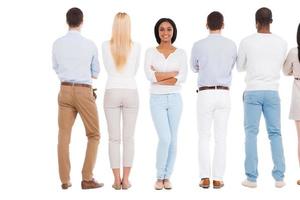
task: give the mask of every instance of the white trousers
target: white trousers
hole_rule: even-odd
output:
[[[199,139],[199,162],[200,178],[210,178],[210,177],[214,180],[222,180],[224,175],[225,170],[226,152],[226,146],[227,124],[228,119],[230,111],[230,95],[228,90],[221,90],[207,90],[199,91],[198,95],[197,106],[198,129]],[[214,136],[214,152],[212,164],[211,168],[210,148],[210,144],[211,128],[213,124]]]

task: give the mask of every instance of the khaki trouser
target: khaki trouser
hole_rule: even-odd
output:
[[[79,86],[61,86],[60,91],[58,98],[59,109],[58,118],[59,127],[58,142],[58,154],[59,172],[60,178],[62,183],[68,183],[70,180],[70,168],[71,168],[69,156],[69,147],[72,127],[76,118],[78,112],[85,126],[86,134],[88,140],[85,159],[84,164],[82,170],[82,180],[91,180],[93,177],[93,173],[92,173],[96,160],[98,144],[100,139],[99,126],[98,116],[97,109],[91,88]]]
[[[134,135],[139,103],[137,90],[133,89],[109,89],[105,91],[104,100],[104,109],[107,122],[109,137],[109,153],[110,165],[112,169],[120,168],[121,156],[120,145],[122,141],[123,147],[123,167],[132,167],[132,164],[134,156]],[[120,127],[122,123],[122,128]],[[122,134],[122,139],[120,138]]]

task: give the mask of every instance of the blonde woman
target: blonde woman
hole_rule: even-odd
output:
[[[109,153],[110,165],[112,169],[114,177],[114,183],[112,187],[117,190],[130,188],[129,176],[132,165],[134,153],[134,133],[138,110],[138,105],[139,103],[136,83],[134,78],[138,68],[140,52],[140,46],[131,40],[131,25],[129,15],[125,13],[117,13],[114,19],[112,30],[112,36],[110,40],[103,43],[102,46],[103,59],[105,68],[108,74],[108,78],[104,98],[104,109],[107,122],[109,137]],[[121,142],[123,146],[123,156],[122,160],[123,172],[123,176],[121,177],[120,167],[121,159],[120,146]],[[122,127],[121,124],[121,114],[122,116]]]

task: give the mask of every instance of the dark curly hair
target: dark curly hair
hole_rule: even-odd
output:
[[[269,8],[263,7],[257,10],[255,15],[256,23],[258,23],[263,26],[266,26],[272,23],[273,21],[272,16],[272,12]]]

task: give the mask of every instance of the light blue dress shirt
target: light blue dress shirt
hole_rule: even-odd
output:
[[[231,40],[224,37],[219,34],[210,34],[208,37],[197,42],[193,46],[191,56],[191,67],[193,72],[198,73],[198,87],[205,86],[230,86],[232,77],[231,75],[232,69],[236,61],[237,55],[237,49],[235,43]]]
[[[81,36],[80,32],[76,31],[69,31],[66,35],[56,40],[53,45],[52,56],[53,64],[53,68],[56,72],[61,82],[68,82],[88,84],[91,85],[92,83],[92,77],[97,78],[100,71],[99,63],[98,58],[98,53],[96,45],[91,41]]]

